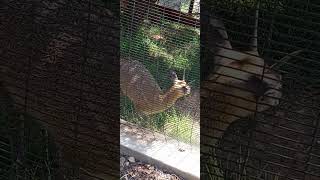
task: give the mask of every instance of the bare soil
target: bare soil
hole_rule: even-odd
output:
[[[184,180],[184,179],[172,173],[170,173],[170,170],[160,169],[153,165],[148,164],[134,159],[134,161],[128,159],[134,157],[130,157],[123,155],[121,155],[120,162],[120,176],[121,176],[120,180],[149,180]]]

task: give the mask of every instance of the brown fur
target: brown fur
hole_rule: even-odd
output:
[[[173,80],[173,85],[165,92],[163,92],[156,81],[148,70],[144,66],[144,65],[137,61],[133,61],[124,59],[121,59],[120,76],[120,86],[122,93],[128,97],[133,103],[137,111],[141,112],[146,115],[150,115],[162,112],[174,105],[177,100],[182,97],[190,93],[190,88],[184,80],[180,80],[175,77]]]
[[[207,79],[201,83],[201,121],[204,125],[202,129],[202,132],[207,135],[216,138],[214,139],[203,136],[204,142],[211,144],[215,144],[218,139],[222,137],[223,133],[228,127],[232,123],[237,119],[247,117],[252,115],[256,112],[262,112],[273,106],[277,105],[282,95],[280,90],[282,86],[281,81],[281,75],[271,70],[262,58],[260,58],[257,49],[257,20],[255,23],[254,37],[252,42],[253,46],[252,51],[241,52],[234,50],[228,40],[228,36],[221,21],[215,19],[210,22],[219,30],[217,30],[224,42],[217,40],[218,50],[216,52],[215,62],[216,66]],[[256,19],[258,18],[258,14],[256,11]]]
[[[262,100],[262,97],[257,97],[254,92],[249,91],[247,82],[239,80],[226,81],[218,79],[214,82],[206,81],[202,83],[202,89],[201,93],[202,99],[201,103],[204,103],[200,106],[205,109],[211,109],[204,113],[200,121],[205,124],[211,124],[208,130],[215,128],[222,130],[220,131],[214,130],[214,137],[221,138],[223,133],[228,127],[231,123],[238,119],[250,116],[250,115],[254,114],[255,111],[260,112],[267,110],[269,108],[278,104],[281,97],[281,91],[280,93],[281,84],[279,78],[269,72],[266,72],[269,74],[265,74],[265,81],[271,89],[266,91],[264,95],[268,94],[271,97],[264,97]],[[213,142],[215,143],[217,139]]]

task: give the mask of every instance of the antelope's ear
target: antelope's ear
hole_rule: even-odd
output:
[[[173,81],[178,80],[178,79],[177,75],[175,71],[171,70],[170,73],[170,79]]]

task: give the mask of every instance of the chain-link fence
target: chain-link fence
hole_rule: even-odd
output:
[[[159,132],[165,135],[190,144],[200,144],[200,129],[199,125],[200,117],[200,97],[199,93],[200,69],[200,23],[197,17],[197,4],[193,1],[165,1],[143,0],[141,1],[133,0],[122,1],[121,16],[121,68],[120,72],[122,97],[121,98],[121,119],[134,124],[140,127],[146,128],[154,132]]]
[[[237,1],[210,1],[202,0],[201,5],[201,42],[202,46],[201,53],[201,71],[203,79],[201,86],[201,147],[202,155],[201,170],[203,179],[228,180],[244,180],[253,179],[274,180],[278,179],[303,180],[315,180],[320,178],[319,109],[319,80],[320,76],[319,51],[319,11],[320,3],[314,0],[306,1],[289,0],[271,1],[260,0]]]
[[[5,0],[0,2],[0,52],[1,110],[0,161],[0,179],[58,179],[89,179],[95,177],[102,179],[119,179],[119,82],[116,76],[119,71],[119,35],[120,29],[119,10],[119,1],[59,0],[55,1],[43,0],[28,0],[24,1],[12,0]]]

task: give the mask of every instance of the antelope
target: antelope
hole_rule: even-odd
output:
[[[253,116],[257,112],[261,112],[279,104],[279,101],[282,96],[281,87],[282,89],[282,76],[278,73],[271,69],[264,59],[259,56],[257,39],[258,31],[259,3],[257,3],[253,36],[251,40],[252,47],[247,51],[240,52],[233,49],[223,23],[217,19],[211,19],[210,24],[215,27],[216,34],[220,37],[215,41],[216,50],[214,60],[216,65],[205,80],[201,84],[201,90],[202,118],[201,122],[206,126],[202,130],[206,133],[214,136],[214,139],[209,140],[213,145],[217,144],[218,140],[222,138],[224,132],[229,126],[233,122],[241,118]],[[287,59],[300,52],[293,52],[282,59]]]
[[[138,61],[124,59],[120,59],[120,84],[121,92],[129,98],[133,103],[136,110],[141,113],[147,116],[162,112],[173,106],[178,99],[189,94],[190,94],[190,87],[185,80],[179,80],[175,72],[171,70],[171,80],[173,81],[173,85],[165,92],[163,92],[154,78],[149,71],[145,68],[143,64]]]

